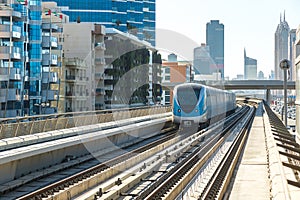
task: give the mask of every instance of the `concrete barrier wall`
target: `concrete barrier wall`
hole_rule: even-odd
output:
[[[136,117],[169,112],[171,111],[171,107],[155,106],[153,107],[142,108],[136,109],[127,109],[110,111],[110,113],[105,113],[105,112],[98,114],[96,112],[84,113],[81,115],[77,114],[67,113],[63,115],[51,116],[50,115],[48,119],[45,117],[41,120],[36,116],[19,119],[15,121],[22,120],[27,122],[6,123],[2,122],[0,125],[0,139],[8,138],[13,137],[27,135],[44,132],[75,127],[83,126],[100,123],[108,122],[121,119],[126,119]]]
[[[281,200],[283,199],[287,200],[291,199],[289,193],[288,185],[286,177],[283,168],[281,157],[279,154],[278,148],[276,144],[276,142],[272,133],[272,129],[270,124],[270,120],[268,116],[267,112],[264,112],[263,117],[265,129],[266,141],[268,153],[269,172],[270,176],[271,194],[271,199],[277,200]]]
[[[74,158],[78,158],[86,155],[95,153],[99,154],[99,151],[105,154],[110,150],[120,148],[134,143],[143,139],[159,133],[162,128],[164,127],[165,123],[171,121],[171,117],[167,118],[164,118],[132,124],[126,126],[104,130],[100,130],[88,133],[47,142],[41,143],[0,152],[0,170],[2,175],[0,177],[0,184],[6,183],[13,180],[36,171],[44,169],[66,161],[66,158],[70,156]],[[78,127],[78,132],[89,131],[82,128]]]

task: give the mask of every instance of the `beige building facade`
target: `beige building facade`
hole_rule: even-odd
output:
[[[105,46],[104,41],[105,31],[105,27],[101,25],[92,23],[69,23],[64,25],[64,43],[63,47],[64,51],[64,65],[63,65],[65,76],[65,84],[64,91],[66,98],[65,105],[61,107],[68,112],[87,111],[103,109],[104,103],[104,72],[105,60],[104,56]]]

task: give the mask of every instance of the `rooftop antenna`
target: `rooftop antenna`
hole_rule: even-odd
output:
[[[282,16],[280,12],[280,24],[282,21]]]

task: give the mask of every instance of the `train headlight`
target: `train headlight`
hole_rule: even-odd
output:
[[[198,113],[198,109],[197,109],[194,111]]]
[[[178,109],[179,114],[181,111],[181,109]]]

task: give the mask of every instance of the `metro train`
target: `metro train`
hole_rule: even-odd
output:
[[[173,93],[173,123],[179,127],[179,125],[184,127],[195,126],[208,125],[212,119],[216,119],[230,113],[235,111],[236,105],[236,97],[234,93],[227,91],[214,88],[200,84],[194,83],[185,83],[175,86]]]

